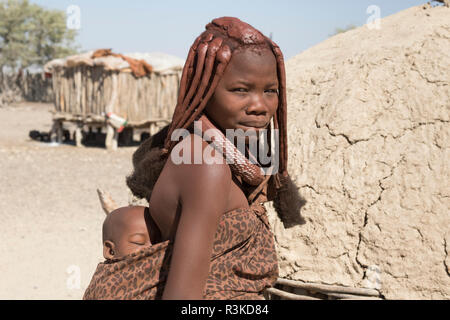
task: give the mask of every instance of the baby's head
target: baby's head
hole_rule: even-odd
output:
[[[105,259],[116,259],[121,258],[127,255],[140,250],[151,245],[150,231],[152,228],[151,220],[148,208],[140,206],[130,206],[128,207],[122,207],[115,210],[108,214],[103,224],[103,255]]]

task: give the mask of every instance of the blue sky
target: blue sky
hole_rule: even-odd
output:
[[[272,33],[273,39],[282,49],[287,60],[304,50],[326,39],[339,27],[343,28],[351,24],[359,26],[365,24],[370,16],[366,11],[369,6],[375,5],[380,8],[381,17],[385,17],[413,6],[423,4],[426,0],[327,0],[317,1],[295,0],[228,0],[224,1],[206,0],[177,1],[131,0],[126,1],[110,0],[30,0],[48,9],[58,9],[66,11],[70,5],[77,5],[80,9],[80,29],[76,39],[82,50],[88,50],[100,48],[112,48],[114,52],[122,53],[131,52],[164,52],[185,58],[189,48],[195,38],[204,30],[204,26],[214,18],[222,16],[235,16],[252,25],[267,35]]]

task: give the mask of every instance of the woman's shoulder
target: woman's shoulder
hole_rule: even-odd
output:
[[[226,161],[209,161],[204,157],[208,158],[208,143],[204,141],[199,137],[195,135],[190,135],[176,145],[170,153],[166,168],[170,173],[170,183],[183,208],[194,208],[198,215],[214,212],[220,215],[227,211],[229,202],[232,179],[231,171]]]
[[[199,136],[194,134],[189,134],[172,149],[167,162],[169,169],[174,172],[174,179],[179,183],[185,182],[189,184],[202,181],[208,183],[222,183],[231,182],[232,177],[230,167],[219,152],[215,151],[213,147]]]

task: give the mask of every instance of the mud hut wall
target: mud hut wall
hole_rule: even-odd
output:
[[[364,26],[335,36],[287,61],[286,66],[288,111],[289,171],[306,203],[301,212],[305,224],[284,228],[272,206],[267,208],[279,256],[280,277],[299,281],[379,290],[386,299],[450,299],[450,293],[450,227],[450,164],[450,54],[450,8],[417,6],[381,20],[382,29],[375,31]]]

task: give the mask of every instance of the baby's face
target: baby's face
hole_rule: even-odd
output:
[[[151,246],[149,231],[143,214],[137,214],[129,215],[129,218],[123,223],[122,228],[120,233],[116,239],[116,254],[120,257],[127,255],[140,250],[145,247]]]
[[[151,246],[150,233],[150,225],[148,217],[148,210],[145,210],[145,207],[126,207],[120,208],[110,213],[112,220],[107,227],[111,229],[107,233],[111,235],[108,239],[110,243],[109,245],[106,240],[103,246],[107,246],[107,254],[104,254],[106,258],[112,258],[116,259],[138,251],[146,247]]]

